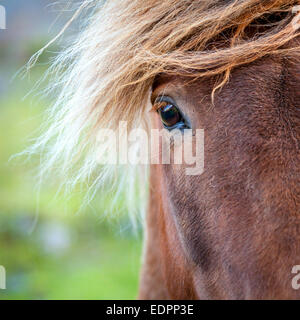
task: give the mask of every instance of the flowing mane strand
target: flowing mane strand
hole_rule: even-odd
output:
[[[62,88],[55,104],[49,111],[47,121],[48,127],[28,152],[41,154],[41,174],[52,172],[54,167],[62,174],[62,179],[71,188],[79,181],[89,180],[94,177],[91,184],[96,189],[109,177],[113,177],[110,166],[100,167],[97,161],[97,131],[101,128],[117,129],[119,121],[124,120],[128,121],[128,129],[141,126],[147,127],[147,108],[151,86],[156,76],[162,73],[185,76],[192,80],[200,77],[221,76],[221,82],[216,82],[216,89],[222,87],[229,78],[231,69],[254,61],[266,55],[287,55],[291,52],[299,52],[298,47],[285,50],[285,45],[299,34],[293,26],[295,15],[292,11],[293,6],[297,5],[297,1],[281,0],[250,0],[238,1],[210,0],[197,1],[191,0],[113,0],[101,1],[84,1],[82,5],[93,5],[96,9],[87,26],[68,49],[57,57],[56,63],[52,67],[52,71],[60,76],[54,81]],[[127,171],[131,185],[135,186],[134,171]],[[126,185],[128,180],[124,179]]]

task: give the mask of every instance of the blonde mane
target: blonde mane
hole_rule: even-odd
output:
[[[156,76],[163,73],[185,76],[192,80],[202,77],[220,76],[222,80],[216,83],[216,89],[222,87],[229,78],[231,70],[242,65],[250,63],[267,55],[289,55],[291,51],[299,52],[298,47],[286,49],[285,45],[298,35],[297,28],[293,28],[294,15],[291,8],[298,2],[289,0],[272,0],[268,1],[254,0],[235,1],[213,0],[196,1],[192,0],[113,0],[101,1],[84,1],[83,6],[95,6],[94,14],[89,19],[88,25],[67,50],[58,56],[51,70],[59,75],[53,83],[61,89],[55,104],[49,111],[47,118],[48,127],[28,152],[41,154],[41,174],[59,175],[66,185],[72,188],[79,182],[88,181],[94,190],[113,185],[113,181],[118,181],[116,188],[120,189],[119,180],[115,180],[112,166],[99,166],[97,159],[97,131],[101,128],[117,129],[119,121],[127,120],[129,128],[142,126],[147,128],[147,108],[151,86]],[[268,15],[283,15],[284,17],[266,25],[263,31],[247,38],[247,30],[264,19]],[[128,176],[122,180],[127,190],[129,182],[136,190],[136,179],[144,179],[147,169],[141,168],[142,174],[136,174],[136,167],[121,171]],[[137,190],[129,193],[134,196],[138,194]]]

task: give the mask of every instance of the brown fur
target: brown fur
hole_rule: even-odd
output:
[[[184,78],[163,76],[156,80],[155,96],[162,93],[171,96],[190,118],[194,128],[205,128],[205,172],[200,176],[186,176],[183,168],[175,171],[173,165],[161,165],[151,169],[151,200],[148,215],[148,242],[146,258],[152,254],[152,261],[146,260],[148,278],[151,273],[151,267],[159,267],[155,274],[160,277],[147,286],[142,276],[140,298],[207,299],[300,299],[300,291],[293,290],[291,283],[293,266],[300,263],[300,156],[299,148],[300,138],[300,76],[299,57],[266,57],[234,70],[228,83],[216,97],[215,104],[211,109],[210,94],[215,82],[213,78],[194,82],[187,85]],[[156,114],[153,127],[161,126]]]

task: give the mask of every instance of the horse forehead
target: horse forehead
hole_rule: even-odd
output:
[[[266,82],[273,83],[272,87],[268,86],[270,90],[273,86],[279,80],[285,65],[283,61],[280,57],[266,57],[249,64],[233,69],[230,76],[229,81],[225,84],[226,92],[228,99],[232,98],[230,92],[237,99],[237,93],[240,95],[244,93],[248,95],[248,97],[255,94],[258,98],[259,96],[256,92],[261,93],[261,96],[265,96],[265,92],[261,86],[261,84],[265,84]],[[214,87],[217,86],[222,77],[212,77],[196,78],[181,76],[177,76],[165,74],[160,74],[155,77],[152,87],[152,92],[170,90],[176,91],[182,95],[187,95],[193,102],[195,104],[199,103],[199,97],[203,103],[203,96],[210,98]],[[223,92],[223,88],[215,93],[215,97],[217,98],[219,94]],[[206,103],[211,103],[211,99],[205,99]],[[223,94],[222,99],[226,98]]]

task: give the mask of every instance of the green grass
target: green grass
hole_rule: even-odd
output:
[[[0,126],[1,130],[0,141],[0,264],[6,268],[7,276],[7,290],[0,290],[0,299],[134,299],[137,294],[141,249],[141,236],[131,234],[129,221],[124,216],[113,222],[105,220],[101,213],[109,204],[110,196],[98,194],[92,207],[87,207],[81,213],[76,213],[83,199],[84,194],[74,194],[68,202],[63,196],[54,197],[57,191],[55,186],[46,184],[38,198],[35,179],[33,173],[36,164],[32,160],[26,163],[21,160],[8,161],[11,156],[23,150],[28,144],[28,138],[32,136],[41,123],[41,113],[49,102],[31,95],[23,100],[35,80],[43,70],[37,70],[33,76],[33,81],[24,81],[18,80],[12,84],[12,89],[0,98]],[[39,207],[37,214],[37,203]]]

